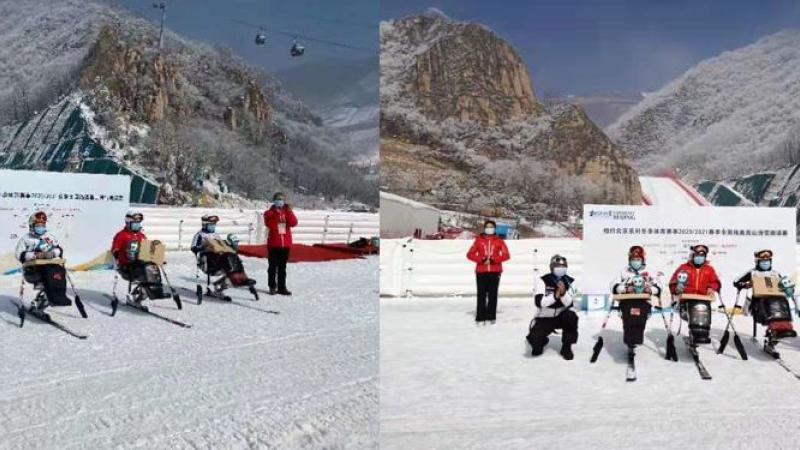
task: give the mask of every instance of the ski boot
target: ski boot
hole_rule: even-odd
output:
[[[776,349],[779,339],[774,335],[770,329],[765,332],[763,348],[765,352],[775,358],[779,358],[780,356]]]
[[[224,296],[224,292],[229,286],[226,277],[223,277],[213,283],[213,288],[212,295],[223,297]]]
[[[49,304],[46,294],[42,291],[38,291],[38,292],[35,298],[31,303],[29,311],[42,313]]]
[[[531,356],[538,356],[542,354],[544,350],[544,348],[549,342],[549,338],[545,338],[541,345],[535,345],[531,344]]]
[[[130,304],[135,307],[143,308],[144,307],[142,303],[146,297],[144,290],[141,286],[136,286],[126,297],[126,301]]]
[[[570,360],[574,359],[574,355],[572,350],[571,347],[572,344],[562,344],[562,347],[560,351],[561,356],[566,360]]]

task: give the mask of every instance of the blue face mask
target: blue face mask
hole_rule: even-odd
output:
[[[214,224],[210,224],[206,225],[206,231],[210,233],[214,233],[216,229],[216,225]]]
[[[274,205],[279,208],[280,208],[284,207],[285,203],[285,200],[281,199],[278,199],[274,201]]]
[[[567,271],[567,267],[558,266],[553,268],[553,274],[558,278],[560,278],[566,275]]]
[[[130,230],[135,232],[141,230],[142,226],[141,222],[131,222],[130,225]]]
[[[631,268],[636,271],[640,270],[643,266],[643,261],[638,259],[631,259],[629,263]]]
[[[47,230],[45,226],[34,226],[33,230],[36,235],[41,236],[45,234]]]
[[[704,255],[697,255],[693,257],[693,261],[694,265],[699,266],[703,264],[705,262],[706,258]]]
[[[771,261],[767,260],[762,260],[758,262],[758,268],[763,271],[769,271],[771,268]]]

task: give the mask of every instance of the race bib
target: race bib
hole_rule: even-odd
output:
[[[287,234],[286,233],[286,224],[284,223],[278,223],[278,234],[283,235]]]

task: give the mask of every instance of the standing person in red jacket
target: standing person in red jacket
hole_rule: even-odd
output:
[[[289,204],[285,202],[286,197],[283,193],[278,192],[273,195],[273,205],[263,213],[264,222],[268,232],[267,242],[268,258],[268,278],[269,294],[292,295],[286,287],[286,266],[288,262],[290,249],[292,244],[292,236],[291,229],[297,225],[298,221]]]
[[[721,284],[714,268],[708,263],[707,258],[709,250],[707,246],[703,244],[692,246],[689,260],[678,267],[672,276],[669,285],[670,290],[673,295],[691,294],[713,296],[719,293]],[[694,300],[680,301],[681,316],[689,322],[690,332],[696,344],[711,343],[709,335],[711,319],[711,312],[709,302]]]
[[[502,263],[510,259],[510,255],[504,241],[495,234],[496,224],[493,220],[487,220],[484,224],[483,232],[476,238],[467,254],[467,258],[476,263],[477,301],[476,316],[476,325],[483,325],[487,320],[495,324],[498,292],[500,278],[502,271]]]

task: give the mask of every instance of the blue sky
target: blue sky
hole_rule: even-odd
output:
[[[264,46],[255,46],[253,41],[257,30],[234,23],[231,18],[291,32],[362,47],[378,49],[378,19],[379,9],[377,0],[184,0],[169,0],[167,14],[167,26],[183,35],[210,43],[230,46],[235,52],[249,62],[274,71],[320,59],[341,58],[365,58],[369,53],[355,51],[305,42],[306,54],[303,58],[292,58],[287,54],[292,42],[291,37],[267,33],[271,44]],[[160,11],[152,7],[153,0],[117,0],[125,7],[155,22],[160,18]]]
[[[701,60],[753,42],[761,37],[786,28],[800,28],[800,1],[776,0],[675,0],[562,0],[381,0],[381,20],[399,17],[436,7],[453,18],[480,22],[489,26],[512,44],[529,65],[537,94],[541,96],[596,93],[652,91],[679,75]]]

